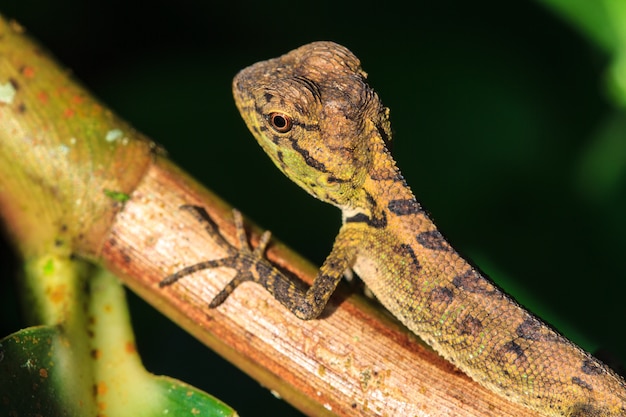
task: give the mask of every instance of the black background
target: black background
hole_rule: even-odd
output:
[[[598,132],[613,112],[602,78],[609,58],[542,4],[525,1],[387,1],[371,7],[364,3],[274,1],[251,4],[180,0],[136,4],[118,0],[105,2],[4,0],[0,12],[19,21],[108,106],[167,149],[171,157],[208,187],[319,265],[329,251],[340,222],[339,211],[314,200],[281,175],[255,143],[235,109],[230,91],[230,80],[239,69],[314,40],[332,40],[346,45],[360,58],[372,84],[391,111],[395,157],[410,186],[452,243],[524,304],[590,351],[605,348],[625,363],[626,341],[621,331],[626,311],[623,301],[626,239],[624,176],[605,186],[602,162],[590,171],[585,163],[596,148]],[[242,416],[268,411],[285,416],[299,413],[215,355],[129,292],[138,346],[146,367],[154,373],[173,376],[200,387],[236,408]],[[18,266],[8,242],[1,242],[0,337],[22,327],[13,279]]]

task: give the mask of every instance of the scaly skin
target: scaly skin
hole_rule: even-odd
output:
[[[331,252],[310,289],[306,292],[270,265],[262,256],[268,235],[260,249],[250,252],[242,236],[242,251],[228,258],[195,265],[165,279],[163,286],[199,269],[222,265],[238,268],[239,274],[211,303],[212,308],[222,302],[242,280],[253,280],[263,285],[281,302],[300,318],[311,319],[320,315],[345,270],[353,268],[386,308],[443,356],[475,380],[498,394],[550,416],[626,417],[626,382],[605,365],[560,335],[521,307],[456,252],[437,230],[434,224],[415,199],[387,149],[391,135],[387,109],[368,85],[358,59],[346,48],[330,42],[316,42],[299,48],[281,57],[257,63],[241,71],[234,79],[233,88],[236,104],[255,138],[282,172],[315,197],[339,207],[343,214],[343,223]]]

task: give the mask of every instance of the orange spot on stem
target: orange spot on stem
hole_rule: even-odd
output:
[[[29,66],[26,66],[22,68],[22,75],[23,75],[27,78],[33,78],[35,75],[35,70],[33,67]]]
[[[43,104],[47,104],[49,99],[49,95],[46,92],[42,91],[37,94],[37,99]]]
[[[102,395],[106,395],[108,391],[108,387],[106,383],[107,382],[99,382],[97,385],[96,390],[96,394],[100,396]]]
[[[60,303],[64,300],[66,293],[66,286],[63,284],[50,288],[48,292],[50,300],[54,303]]]
[[[134,343],[132,342],[127,342],[125,346],[125,349],[127,353],[129,353],[133,354],[136,352],[136,348]]]

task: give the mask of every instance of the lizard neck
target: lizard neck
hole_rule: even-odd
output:
[[[394,226],[396,215],[408,215],[422,212],[421,208],[398,168],[391,155],[382,142],[378,142],[378,149],[371,152],[372,158],[370,165],[359,192],[359,198],[354,200],[359,202],[354,206],[343,209],[344,222],[357,221],[365,221],[368,225],[377,229],[387,228],[392,229],[403,225],[398,224]]]

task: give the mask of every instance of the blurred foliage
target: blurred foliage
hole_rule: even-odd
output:
[[[626,196],[624,184],[625,123],[609,78],[617,59],[615,33],[605,30],[606,20],[617,16],[599,8],[587,9],[584,0],[539,3],[523,1],[384,2],[370,7],[364,3],[322,1],[298,4],[282,0],[245,5],[237,2],[155,1],[148,7],[116,0],[96,3],[67,0],[46,4],[29,0],[7,0],[1,12],[18,20],[115,111],[168,150],[171,157],[198,179],[296,249],[319,264],[327,254],[340,222],[338,210],[314,201],[280,174],[257,146],[235,110],[229,86],[236,71],[259,60],[274,57],[309,41],[327,39],[347,45],[361,60],[372,84],[391,111],[395,157],[413,191],[455,246],[471,258],[520,301],[591,352],[602,347],[626,363],[626,337],[614,329],[625,315],[623,255],[626,251]],[[280,415],[298,415],[141,302],[130,295],[140,354],[149,371],[175,376],[217,396],[246,416],[268,409]],[[0,336],[20,328],[12,280],[17,263],[12,257],[2,263],[0,286]],[[216,374],[233,376],[224,380],[210,377]]]
[[[144,369],[135,346],[123,289],[118,279],[107,271],[88,266],[83,262],[55,256],[44,256],[26,263],[25,275],[30,287],[42,293],[32,298],[39,304],[37,313],[46,312],[42,325],[26,328],[0,340],[0,390],[2,397],[0,404],[0,415],[9,416],[129,416],[191,415],[209,417],[227,417],[236,415],[232,409],[210,395],[170,377],[152,375]]]

